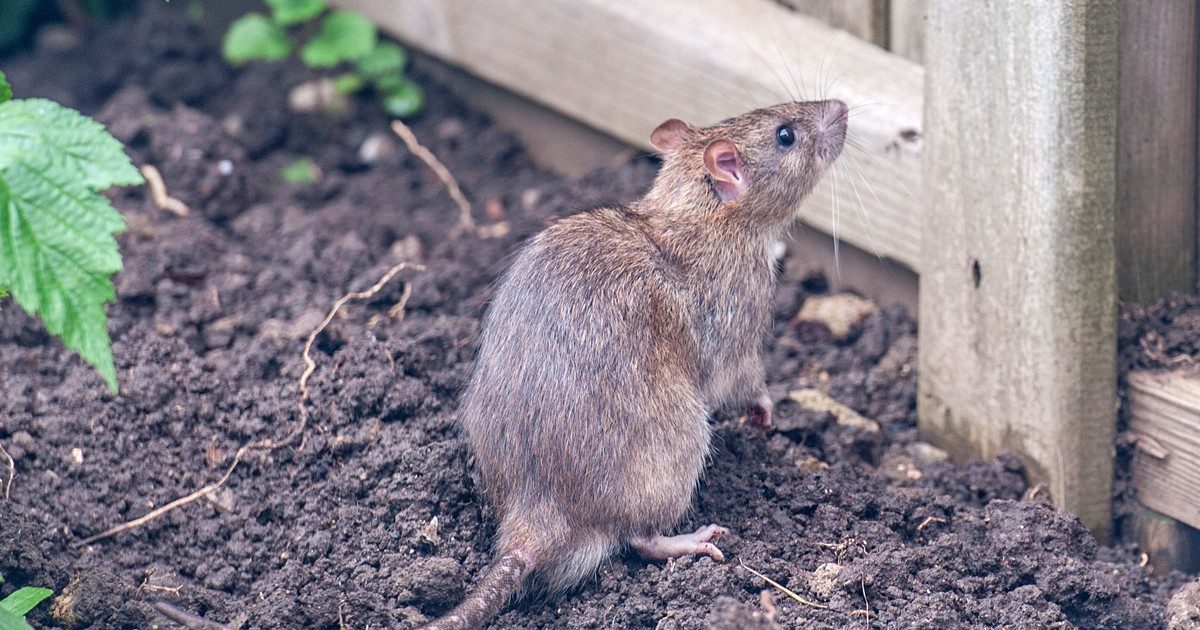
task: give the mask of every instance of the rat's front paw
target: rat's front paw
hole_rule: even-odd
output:
[[[769,395],[764,393],[759,396],[757,400],[748,407],[746,414],[746,419],[752,424],[764,430],[770,430],[773,426],[773,402]]]

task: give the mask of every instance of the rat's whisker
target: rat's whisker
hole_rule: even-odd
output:
[[[736,33],[749,52],[754,55],[761,65],[767,67],[776,80],[783,92],[792,100],[796,100],[795,97],[788,88],[786,83],[774,64],[769,63],[767,59],[753,46],[750,45],[740,32]]]
[[[864,231],[867,244],[872,254],[881,259],[880,250],[875,239],[874,229],[870,220],[870,214],[867,210],[860,194],[854,178],[856,171],[848,169],[851,167],[856,168],[861,180],[862,172],[852,155],[852,159],[848,162],[847,173],[847,179],[849,182],[853,193],[858,202],[859,218]],[[882,205],[876,195],[875,200],[877,207]],[[868,185],[869,190],[874,196],[874,191]],[[867,183],[864,178],[864,183]]]
[[[772,44],[780,58],[796,92],[795,94],[791,92],[793,100],[803,100],[804,96],[802,91],[797,84],[796,76],[793,72],[791,66],[787,61],[787,56],[782,52],[773,28],[768,24],[768,31],[772,39]]]
[[[889,177],[899,188],[906,198],[911,199],[916,198],[900,177],[896,164],[882,159],[877,153],[867,149],[856,142],[852,142],[847,139],[846,146],[854,151],[870,160],[873,165],[886,172]]]
[[[837,284],[841,283],[840,264],[839,219],[840,203],[840,197],[836,183],[838,173],[835,168],[832,172],[834,181],[833,190],[831,191],[832,199],[832,229],[835,278]]]

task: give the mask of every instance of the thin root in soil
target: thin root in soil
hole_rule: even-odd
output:
[[[272,451],[291,445],[304,434],[309,418],[306,404],[309,399],[308,379],[316,369],[316,363],[311,356],[311,349],[317,337],[322,333],[344,305],[350,301],[368,299],[376,294],[400,272],[406,269],[425,271],[424,265],[402,261],[390,268],[376,283],[366,290],[347,294],[335,302],[321,323],[308,335],[302,354],[305,368],[298,382],[300,395],[298,403],[299,421],[293,431],[281,440],[266,439],[259,442],[245,444],[238,449],[231,463],[219,480],[137,518],[113,527],[75,543],[76,547],[85,546],[92,543],[136,528],[156,519],[169,512],[206,497],[223,486],[232,475],[248,452],[255,450]]]
[[[11,488],[15,475],[15,462],[2,443],[0,443],[0,455],[5,459],[7,472],[6,477],[3,483],[3,496],[5,501],[9,501]]]
[[[509,231],[508,222],[501,222],[488,226],[477,226],[474,220],[471,207],[456,179],[446,166],[427,148],[421,144],[409,127],[399,120],[394,120],[391,127],[394,133],[402,139],[411,153],[420,159],[445,185],[450,196],[458,206],[460,213],[456,233],[475,232],[479,238],[495,238],[505,236]]]
[[[148,164],[140,166],[139,170],[145,179],[150,193],[152,202],[159,208],[179,217],[186,217],[190,211],[187,205],[178,199],[170,196],[167,191],[163,178],[157,168]]]

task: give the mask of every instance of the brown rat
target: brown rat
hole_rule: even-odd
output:
[[[537,574],[552,591],[568,589],[593,572],[605,558],[625,545],[655,561],[697,553],[724,560],[714,542],[725,530],[713,524],[687,535],[665,536],[688,510],[710,448],[709,415],[716,409],[744,405],[769,426],[771,409],[760,351],[769,323],[775,275],[770,248],[794,219],[795,208],[843,149],[848,111],[841,101],[787,103],[753,111],[702,129],[673,118],[661,124],[650,137],[665,159],[653,186],[644,198],[624,207],[602,208],[564,218],[529,240],[499,284],[483,326],[477,367],[461,403],[461,426],[474,454],[483,488],[499,514],[496,559],[464,602],[427,628],[477,628],[498,611],[531,574]]]

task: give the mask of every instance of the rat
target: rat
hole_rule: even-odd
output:
[[[662,156],[660,171],[646,196],[625,206],[594,209],[560,219],[529,240],[501,278],[483,322],[476,367],[459,406],[459,425],[474,455],[481,487],[499,516],[495,558],[466,600],[426,629],[479,628],[535,575],[550,592],[566,591],[590,575],[614,552],[628,547],[652,562],[694,554],[725,560],[715,541],[728,530],[712,524],[687,534],[667,536],[688,510],[710,451],[712,412],[742,406],[759,425],[770,427],[773,402],[767,391],[761,350],[770,322],[776,270],[772,247],[794,219],[797,206],[843,150],[849,109],[839,100],[785,103],[757,110],[702,128],[671,118],[654,129],[649,140]]]

